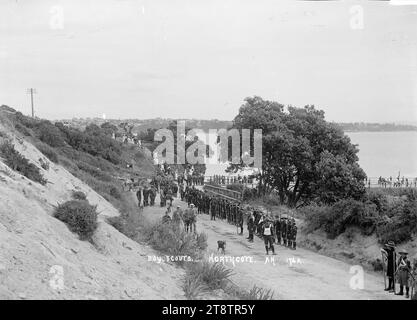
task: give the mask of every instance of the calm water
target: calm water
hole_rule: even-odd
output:
[[[347,133],[353,143],[358,144],[359,152],[359,163],[369,177],[389,176],[396,177],[400,171],[401,176],[410,177],[417,177],[417,132],[357,132],[353,133]]]
[[[350,133],[346,133],[351,139],[352,143],[358,144],[359,152],[359,163],[369,177],[378,177],[380,176],[397,178],[399,171],[401,176],[410,177],[417,177],[417,132],[360,132]],[[224,174],[224,169],[228,166],[224,165],[208,165],[206,175]]]

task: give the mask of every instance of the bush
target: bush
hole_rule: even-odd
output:
[[[344,232],[348,226],[355,226],[360,228],[365,235],[371,235],[375,230],[377,221],[379,216],[374,203],[366,203],[356,200],[348,199],[346,200],[341,200],[330,206],[308,206],[300,210],[305,214],[310,229],[315,230],[323,227],[330,239],[333,239]]]
[[[109,192],[110,196],[111,196],[116,199],[121,199],[122,197],[122,195],[120,191],[117,187],[113,186],[111,186]]]
[[[189,264],[187,270],[187,275],[191,278],[196,279],[200,278],[201,282],[205,284],[209,289],[214,290],[219,289],[225,286],[230,277],[234,273],[226,267],[221,263],[211,263],[207,260],[201,261],[203,262]]]
[[[200,249],[197,243],[196,237],[192,234],[188,233],[181,229],[177,227],[172,223],[160,223],[154,227],[150,239],[150,243],[155,249],[173,256],[188,256],[194,259],[198,258],[201,254]]]
[[[334,238],[341,234],[350,226],[355,226],[359,228],[365,236],[375,233],[381,243],[385,243],[391,240],[399,244],[400,243],[411,240],[417,231],[417,201],[415,198],[415,192],[404,192],[402,198],[396,197],[388,202],[385,194],[379,192],[373,193],[368,193],[366,201],[364,202],[353,200],[341,200],[331,206],[307,206],[299,210],[305,215],[307,223],[307,232],[321,228],[325,230],[329,238]]]
[[[202,251],[206,250],[208,246],[207,241],[207,235],[204,233],[198,233],[196,239],[197,243],[197,247]]]
[[[72,198],[76,200],[87,200],[87,197],[85,193],[83,192],[74,190],[72,193]]]
[[[96,210],[96,206],[90,205],[87,201],[79,200],[71,200],[59,205],[56,209],[54,213],[54,217],[65,223],[71,231],[79,235],[81,240],[91,240],[91,238],[97,228],[97,218],[98,214]]]
[[[29,162],[29,160],[22,156],[19,152],[15,150],[14,146],[9,142],[4,142],[0,147],[0,154],[5,160],[6,165],[8,165],[11,169],[20,173],[29,179],[40,184],[45,185],[47,182],[43,177],[38,167],[35,165]]]
[[[81,170],[87,173],[93,177],[98,179],[102,181],[108,182],[112,181],[112,177],[105,172],[100,169],[101,168],[94,167],[84,162],[80,161],[77,163],[77,167]]]
[[[391,205],[387,211],[387,215],[385,216],[378,222],[376,230],[380,243],[385,243],[390,240],[391,240],[398,244],[412,239],[413,235],[417,232],[417,201],[411,199],[402,200]]]
[[[375,204],[377,211],[382,214],[386,212],[388,209],[389,204],[387,198],[387,196],[383,193],[379,191],[369,190],[366,195],[366,201]]]
[[[328,222],[328,220],[330,208],[329,206],[321,206],[314,204],[313,205],[309,205],[301,208],[299,210],[305,217],[307,224],[307,232],[310,232],[324,227]]]
[[[248,292],[243,292],[239,294],[239,298],[243,300],[272,300],[273,298],[274,292],[270,289],[261,288],[254,285],[250,291]]]
[[[27,128],[19,123],[16,123],[15,125],[15,129],[19,132],[23,134],[25,136],[31,136],[31,133],[28,128]]]
[[[129,213],[122,210],[118,210],[122,213],[120,216],[107,218],[107,222],[117,230],[132,240],[139,241],[139,237],[142,235],[145,240],[149,240],[155,227],[151,224],[147,224],[143,217],[133,211]]]
[[[48,121],[43,121],[36,127],[36,131],[38,136],[41,141],[51,146],[52,147],[61,147],[65,145],[65,141],[61,132],[58,128]]]
[[[52,162],[54,163],[58,163],[59,162],[57,153],[49,146],[48,145],[39,143],[39,144],[36,145],[37,149],[44,155]]]
[[[198,299],[201,295],[202,294],[208,291],[209,291],[208,287],[205,285],[199,276],[197,277],[186,275],[183,280],[182,288],[187,299],[193,300]]]
[[[62,133],[67,143],[76,150],[83,151],[92,155],[93,156],[98,156],[112,163],[117,165],[121,163],[122,148],[120,144],[106,135],[105,131],[96,125],[89,125],[84,132],[77,130],[77,129],[65,127],[62,123],[56,123],[55,125]]]

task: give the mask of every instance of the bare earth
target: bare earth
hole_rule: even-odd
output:
[[[238,235],[235,227],[221,220],[211,221],[208,215],[203,214],[198,216],[197,231],[206,233],[208,237],[207,259],[213,254],[219,257],[223,256],[217,250],[217,240],[226,240],[226,256],[241,257],[252,257],[252,262],[235,263],[227,262],[227,266],[234,270],[232,281],[241,287],[251,289],[255,283],[259,287],[270,289],[274,290],[274,299],[316,299],[325,300],[338,299],[349,300],[353,299],[360,300],[373,300],[396,299],[404,300],[404,298],[384,292],[384,281],[382,275],[367,272],[363,272],[363,289],[353,289],[350,284],[352,281],[354,287],[356,282],[350,278],[360,276],[354,268],[350,274],[351,265],[333,258],[327,257],[302,248],[292,250],[275,244],[276,255],[266,256],[263,241],[255,236],[254,243],[249,243],[246,239],[248,234],[245,227],[243,235]],[[161,219],[165,208],[153,207],[155,208],[145,208],[145,215],[152,220]],[[186,204],[176,198],[174,206],[180,205],[182,208],[186,208]]]

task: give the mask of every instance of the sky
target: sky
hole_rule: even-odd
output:
[[[56,119],[79,117],[136,118],[190,118],[232,120],[246,97],[256,95],[288,105],[301,107],[310,103],[325,111],[327,120],[342,122],[417,122],[417,5],[400,6],[384,1],[198,0],[0,0],[0,103],[16,108],[26,114],[30,114],[30,99],[26,88],[37,88],[34,98],[36,115],[43,118]]]

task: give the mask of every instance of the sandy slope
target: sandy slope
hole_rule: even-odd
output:
[[[233,283],[250,290],[254,284],[261,287],[274,290],[274,299],[281,299],[378,299],[405,299],[383,292],[384,284],[382,275],[364,272],[364,289],[351,289],[350,282],[355,273],[350,273],[351,265],[332,258],[321,255],[309,250],[299,248],[295,251],[275,245],[277,256],[267,256],[275,261],[267,260],[263,241],[256,236],[253,244],[246,241],[247,233],[245,228],[243,236],[237,234],[236,228],[222,221],[210,221],[208,215],[198,215],[197,231],[208,234],[208,258],[212,254],[220,256],[217,252],[217,240],[223,240],[227,241],[226,255],[237,257],[252,257],[253,262],[235,263],[228,262],[227,265],[234,270]],[[153,213],[151,219],[161,219],[163,210],[158,214]],[[175,199],[175,205],[180,205],[185,208],[187,204]]]
[[[148,247],[140,245],[121,234],[104,221],[105,216],[118,215],[118,211],[108,202],[60,166],[51,163],[48,171],[41,169],[49,182],[45,187],[35,183],[12,171],[0,161],[0,299],[184,299],[180,281],[183,274],[182,270],[170,264],[155,264],[147,261],[149,256],[158,254]],[[94,244],[80,240],[61,222],[51,216],[54,205],[70,199],[71,193],[74,189],[86,192],[89,202],[98,206],[100,224],[94,238]],[[45,159],[41,153],[30,144],[23,141],[15,140],[16,149],[33,162],[39,166],[39,158]],[[63,270],[64,287],[60,287],[59,272]]]

